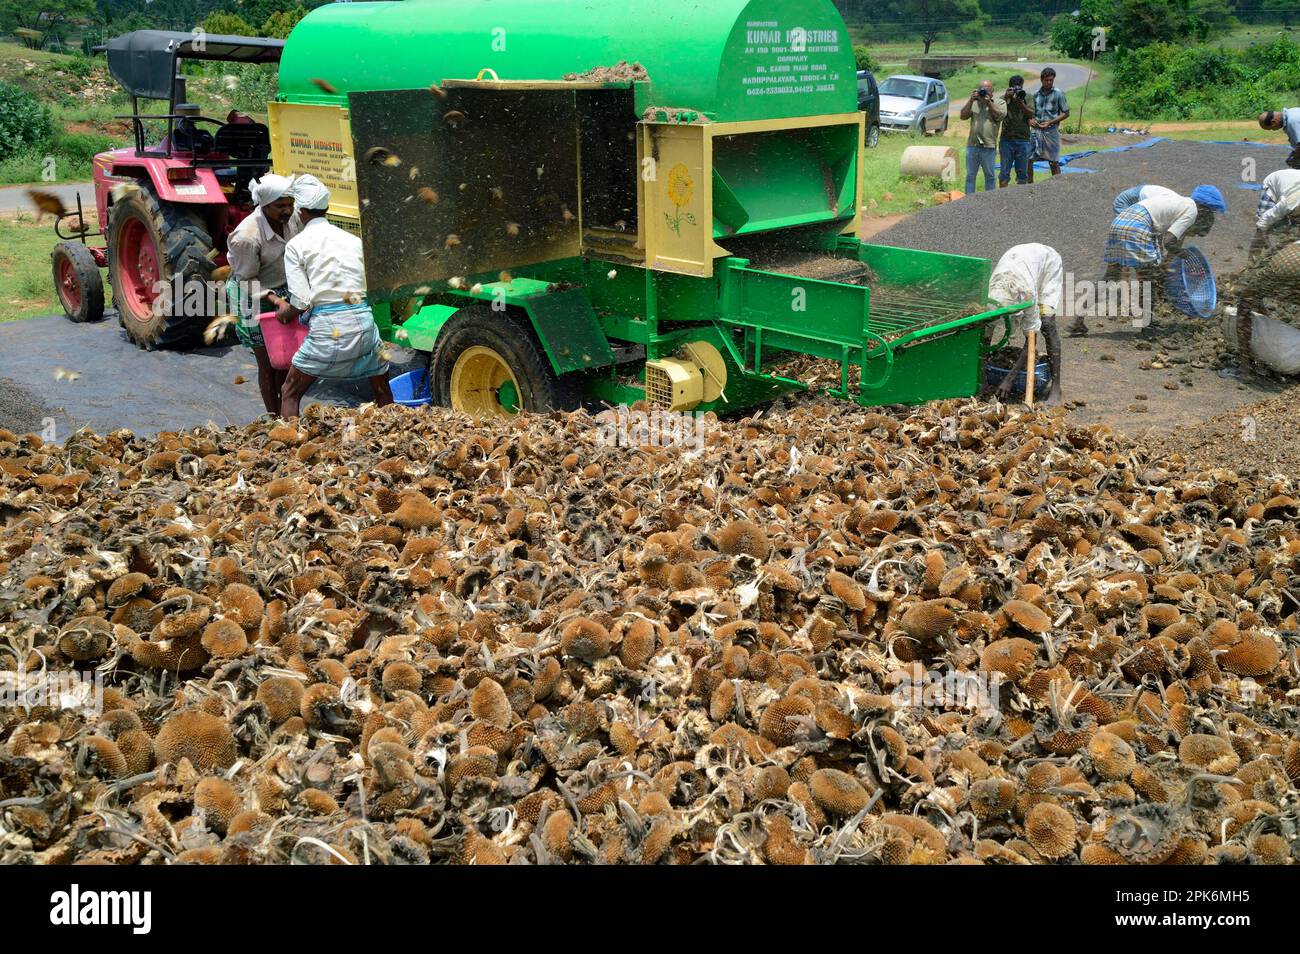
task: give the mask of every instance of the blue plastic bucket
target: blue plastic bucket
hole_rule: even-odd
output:
[[[1181,254],[1171,259],[1166,267],[1164,288],[1171,302],[1181,311],[1193,317],[1208,318],[1214,313],[1217,303],[1217,287],[1212,270],[1206,257],[1195,246],[1187,246]]]
[[[1036,363],[1035,374],[1035,393],[1039,395],[1046,394],[1051,384],[1052,380],[1049,360],[1045,358]],[[997,367],[992,365],[986,365],[985,372],[985,383],[990,390],[999,387],[1011,372],[1010,368]],[[1025,394],[1027,376],[1025,371],[1021,371],[1016,374],[1010,389],[1011,394],[1021,396]]]
[[[419,369],[391,378],[388,383],[395,402],[406,407],[419,407],[432,403],[429,374],[426,369]]]

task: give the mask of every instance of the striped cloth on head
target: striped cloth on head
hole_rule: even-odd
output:
[[[338,380],[368,377],[386,374],[389,366],[382,354],[383,344],[369,306],[364,303],[353,304],[340,302],[316,305],[303,316],[309,328],[307,337],[293,357],[293,367],[312,377]]]
[[[1164,249],[1158,237],[1149,211],[1141,205],[1133,205],[1115,217],[1110,227],[1105,254],[1105,264],[1136,268],[1144,266],[1163,263],[1165,256]]]

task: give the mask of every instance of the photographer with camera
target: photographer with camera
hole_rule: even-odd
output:
[[[1016,184],[1033,183],[1033,172],[1030,157],[1032,149],[1032,135],[1030,123],[1035,117],[1034,110],[1029,106],[1023,78],[1019,75],[1013,75],[1002,98],[1006,109],[1001,131],[1000,154],[999,187],[1003,188],[1009,185],[1013,167],[1016,174]]]
[[[994,103],[992,82],[984,80],[972,94],[960,112],[960,118],[971,122],[966,151],[966,171],[965,194],[970,195],[976,191],[977,173],[982,169],[984,176],[984,191],[994,189],[994,168],[997,149],[999,128],[1005,114]]]

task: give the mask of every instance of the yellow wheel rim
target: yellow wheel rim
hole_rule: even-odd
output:
[[[519,387],[513,372],[497,351],[485,346],[472,346],[460,355],[453,366],[450,385],[452,408],[479,417],[496,416],[513,417],[520,409]]]

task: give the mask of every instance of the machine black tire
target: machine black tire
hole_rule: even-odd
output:
[[[880,133],[879,126],[873,123],[868,129],[866,135],[866,145],[870,148],[874,148],[878,146]]]
[[[52,269],[56,292],[68,318],[77,323],[101,321],[104,317],[105,303],[103,280],[98,265],[90,251],[80,242],[59,242],[51,252]]]
[[[919,135],[923,138],[930,134],[927,132],[927,122],[923,117],[919,122],[918,127]]]
[[[576,409],[581,403],[581,393],[572,375],[557,376],[527,319],[508,312],[498,312],[483,303],[461,308],[439,333],[430,361],[431,394],[435,404],[452,407],[451,393],[452,371],[458,358],[471,347],[482,346],[494,350],[508,365],[519,386],[522,409],[529,412]]]
[[[109,223],[106,233],[110,282],[113,288],[113,299],[121,323],[127,334],[137,345],[146,350],[184,345],[201,333],[210,315],[174,314],[168,297],[146,320],[132,316],[141,313],[139,298],[128,300],[130,278],[124,274],[119,254],[121,242],[133,222],[141,223],[153,244],[157,259],[158,279],[170,284],[178,274],[182,283],[194,280],[206,282],[212,270],[210,259],[214,245],[205,224],[197,214],[178,206],[161,202],[147,187],[131,189],[109,209]]]

